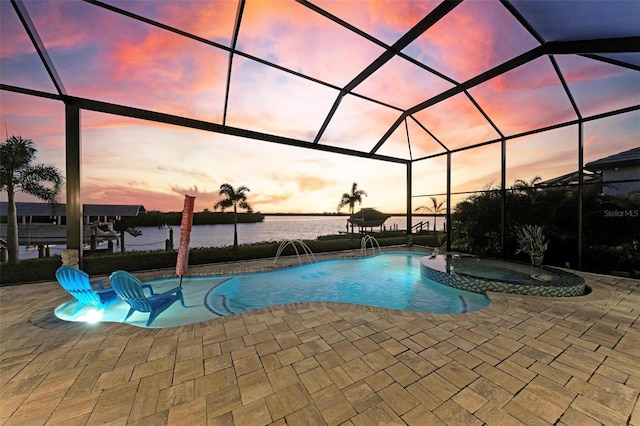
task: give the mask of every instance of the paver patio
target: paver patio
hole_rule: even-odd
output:
[[[143,329],[124,324],[90,324],[61,322],[53,314],[53,308],[70,298],[56,282],[0,287],[1,354],[0,359],[0,425],[74,424],[289,425],[369,425],[374,424],[447,425],[599,425],[640,425],[640,280],[581,273],[593,292],[580,298],[557,299],[490,293],[491,305],[482,311],[460,315],[420,314],[334,303],[296,304],[261,310],[170,329]],[[264,267],[264,261],[215,266],[219,272]]]

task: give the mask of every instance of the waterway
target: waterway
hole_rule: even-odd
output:
[[[254,243],[279,241],[292,239],[312,240],[324,235],[336,235],[347,230],[347,216],[270,216],[266,215],[263,222],[242,224],[238,224],[238,244],[250,244]],[[125,251],[143,251],[164,250],[166,241],[169,237],[172,229],[174,241],[173,246],[177,251],[180,235],[180,226],[170,227],[137,227],[143,234],[135,238],[129,234],[125,234]],[[218,224],[216,225],[197,225],[192,227],[190,242],[190,248],[209,247],[221,247],[233,245],[233,224]],[[387,230],[395,229],[406,230],[406,216],[392,216],[383,224]],[[21,246],[20,251],[20,259],[38,258],[38,252]],[[421,216],[412,218],[412,224],[416,225],[422,222],[429,222],[430,229],[433,229],[433,217]],[[64,245],[50,246],[50,252],[51,256],[58,255],[64,249]],[[439,216],[436,221],[436,227],[439,231],[444,229],[445,218]],[[119,242],[114,242],[114,252],[120,252],[121,248]],[[106,249],[106,243],[97,247]]]

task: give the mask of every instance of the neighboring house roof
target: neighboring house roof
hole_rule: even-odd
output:
[[[635,148],[602,158],[585,164],[585,168],[592,171],[599,171],[624,166],[626,167],[631,166],[640,165],[640,146],[639,148]]]
[[[571,173],[554,178],[541,182],[535,183],[534,187],[553,187],[557,186],[578,185],[579,183],[579,175],[578,171],[576,171]],[[583,183],[597,183],[602,182],[602,175],[594,173],[583,173]]]
[[[83,204],[83,216],[115,216],[132,217],[145,212],[143,205],[114,205],[92,204]],[[29,202],[16,202],[16,211],[18,216],[66,216],[66,204],[57,204],[55,207],[49,203]],[[7,216],[8,202],[2,201],[0,204],[0,216]]]

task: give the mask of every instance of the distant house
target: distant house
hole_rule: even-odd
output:
[[[19,244],[29,246],[60,244],[66,243],[66,204],[58,204],[54,206],[48,203],[36,202],[16,202],[16,213],[18,220],[18,226]],[[113,205],[83,204],[82,212],[84,225],[83,234],[87,244],[91,241],[91,236],[96,236],[100,241],[115,239],[125,231],[130,234],[136,236],[142,233],[130,225],[123,218],[136,216],[146,211],[142,205]],[[7,226],[8,202],[0,201],[0,240],[7,239]]]
[[[16,202],[16,213],[19,223],[38,222],[42,222],[51,223],[52,221],[61,224],[66,223],[66,204],[61,203],[54,205],[42,202]],[[85,223],[90,223],[92,219],[106,221],[110,219],[119,219],[123,217],[133,217],[146,212],[144,206],[140,205],[113,205],[91,204],[84,204],[82,209]],[[5,222],[8,212],[8,202],[4,201],[0,201],[0,219]]]
[[[602,187],[602,193],[606,195],[624,195],[636,190],[640,190],[640,147],[629,150],[587,163],[584,167],[583,178],[583,183],[588,184],[600,184]],[[579,173],[576,171],[571,173],[540,182],[534,184],[536,188],[542,188],[562,186],[577,186],[579,182]]]
[[[554,178],[544,181],[535,183],[534,186],[537,188],[541,188],[563,186],[574,186],[579,184],[579,173],[576,171],[571,173]],[[583,173],[583,183],[591,184],[602,183],[602,175],[595,173]]]
[[[585,164],[585,169],[602,175],[603,190],[603,194],[608,195],[624,195],[636,190],[640,190],[640,147],[625,151],[600,159]]]

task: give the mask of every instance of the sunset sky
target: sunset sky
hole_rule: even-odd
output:
[[[82,202],[98,204],[142,204],[147,210],[180,211],[185,193],[196,197],[196,211],[214,208],[221,183],[250,187],[249,201],[255,212],[334,212],[343,192],[348,192],[354,180],[368,194],[361,206],[391,212],[406,212],[406,167],[402,164],[357,158],[82,110]],[[206,44],[81,1],[23,1],[68,95],[108,102],[223,124],[229,52],[216,46],[231,46],[237,1],[109,1],[105,3],[213,42]],[[248,0],[244,9],[231,74],[226,125],[313,143],[341,89],[384,52],[383,46],[397,41],[441,2],[429,1],[315,1],[311,2],[381,42],[377,43],[339,25],[294,1]],[[405,110],[530,50],[539,44],[498,1],[466,0],[402,51],[406,56],[438,72],[439,76],[402,57],[394,57],[344,97],[318,144],[369,152]],[[542,57],[470,89],[468,93],[506,137],[578,118],[548,57]],[[501,137],[465,94],[460,94],[422,110],[398,127],[377,153],[403,159],[416,159],[456,149]],[[566,41],[563,37],[590,38],[639,36],[640,1],[512,2],[547,41]],[[554,56],[583,118],[640,104],[640,71],[574,55]],[[65,172],[64,105],[60,102],[1,90],[0,101],[3,134],[33,139],[38,150],[37,161],[53,165]],[[573,125],[507,142],[507,183],[540,175],[544,180],[578,170],[578,127]],[[56,90],[9,1],[0,1],[0,83],[55,94]],[[640,114],[639,110],[584,124],[585,163],[640,145]],[[500,184],[500,145],[494,144],[452,155],[452,192],[475,191]],[[413,164],[413,195],[427,195],[446,193],[446,158],[442,156]],[[607,55],[640,66],[640,53]],[[258,62],[255,57],[327,84],[321,84]],[[538,2],[551,9],[542,21]],[[427,198],[415,197],[414,208],[427,203]],[[578,10],[583,14],[579,20],[572,15]],[[34,201],[22,195],[18,201]]]

